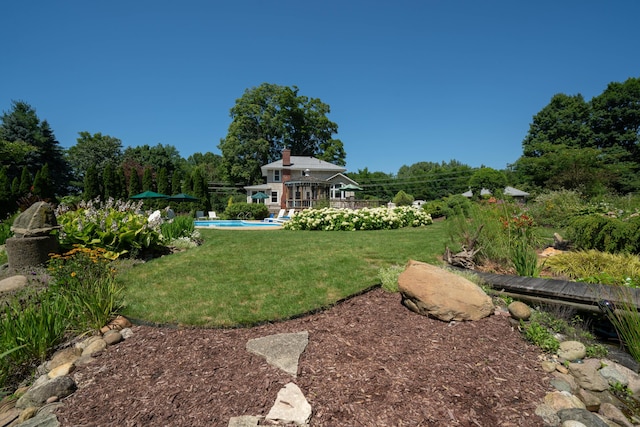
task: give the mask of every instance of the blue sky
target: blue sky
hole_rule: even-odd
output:
[[[48,120],[63,148],[74,145],[80,131],[105,134],[121,139],[124,146],[167,144],[175,146],[185,158],[196,152],[215,152],[230,123],[229,111],[246,90],[265,82],[298,87],[301,95],[318,98],[331,107],[329,118],[339,125],[337,137],[344,142],[348,171],[365,169],[395,174],[401,166],[423,161],[444,162],[454,159],[474,167],[485,165],[501,170],[518,158],[531,120],[556,93],[581,94],[588,100],[602,92],[610,82],[640,76],[638,19],[640,8],[638,0],[552,0],[524,1],[504,0],[342,1],[262,0],[240,1],[191,0],[79,1],[22,0],[2,5],[0,111],[10,111],[12,99],[28,102],[42,120]]]

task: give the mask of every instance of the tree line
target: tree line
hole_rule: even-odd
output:
[[[245,91],[230,110],[231,123],[226,136],[218,144],[221,155],[210,152],[196,153],[184,160],[174,146],[158,144],[123,148],[118,137],[81,131],[75,145],[65,151],[59,144],[49,123],[39,119],[34,108],[22,101],[13,101],[10,110],[0,117],[0,215],[5,216],[15,210],[17,200],[29,195],[44,199],[57,199],[72,195],[84,198],[125,198],[150,189],[164,194],[189,193],[200,199],[200,209],[221,208],[229,197],[244,198],[242,186],[263,183],[260,166],[280,159],[282,148],[291,148],[292,155],[311,156],[339,165],[347,164],[343,142],[335,137],[339,125],[329,120],[330,106],[317,99],[301,95],[298,88],[265,83]],[[482,187],[498,191],[508,184],[534,193],[549,189],[575,189],[590,197],[605,193],[627,194],[638,191],[640,162],[640,78],[630,78],[623,83],[611,82],[601,94],[586,102],[582,95],[555,94],[544,108],[534,116],[528,132],[522,141],[523,155],[500,172],[486,167],[474,168],[454,160],[447,162],[423,161],[401,167],[395,175],[364,169],[347,174],[366,190],[357,196],[389,201],[401,190],[418,199],[435,200],[472,189],[476,195]],[[224,183],[220,192],[210,193],[211,183]]]

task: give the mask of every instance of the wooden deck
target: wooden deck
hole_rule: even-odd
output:
[[[607,300],[619,308],[624,306],[623,302],[633,301],[636,308],[640,309],[640,289],[634,288],[622,288],[613,286],[549,279],[493,274],[473,271],[495,290],[513,294],[528,296],[542,300],[551,300],[587,306],[591,306],[596,310],[600,301]]]

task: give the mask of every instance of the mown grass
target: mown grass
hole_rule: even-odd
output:
[[[211,327],[245,325],[288,318],[332,304],[341,299],[380,283],[379,268],[405,264],[410,258],[436,264],[444,249],[447,233],[442,221],[426,227],[376,231],[337,232],[303,231],[259,231],[203,230],[204,243],[200,247],[154,260],[121,273],[118,278],[126,287],[126,306],[124,314],[136,319],[157,323]]]

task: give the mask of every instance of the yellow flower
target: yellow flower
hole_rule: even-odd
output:
[[[71,275],[71,277],[75,277],[76,276],[76,272],[72,272]]]

